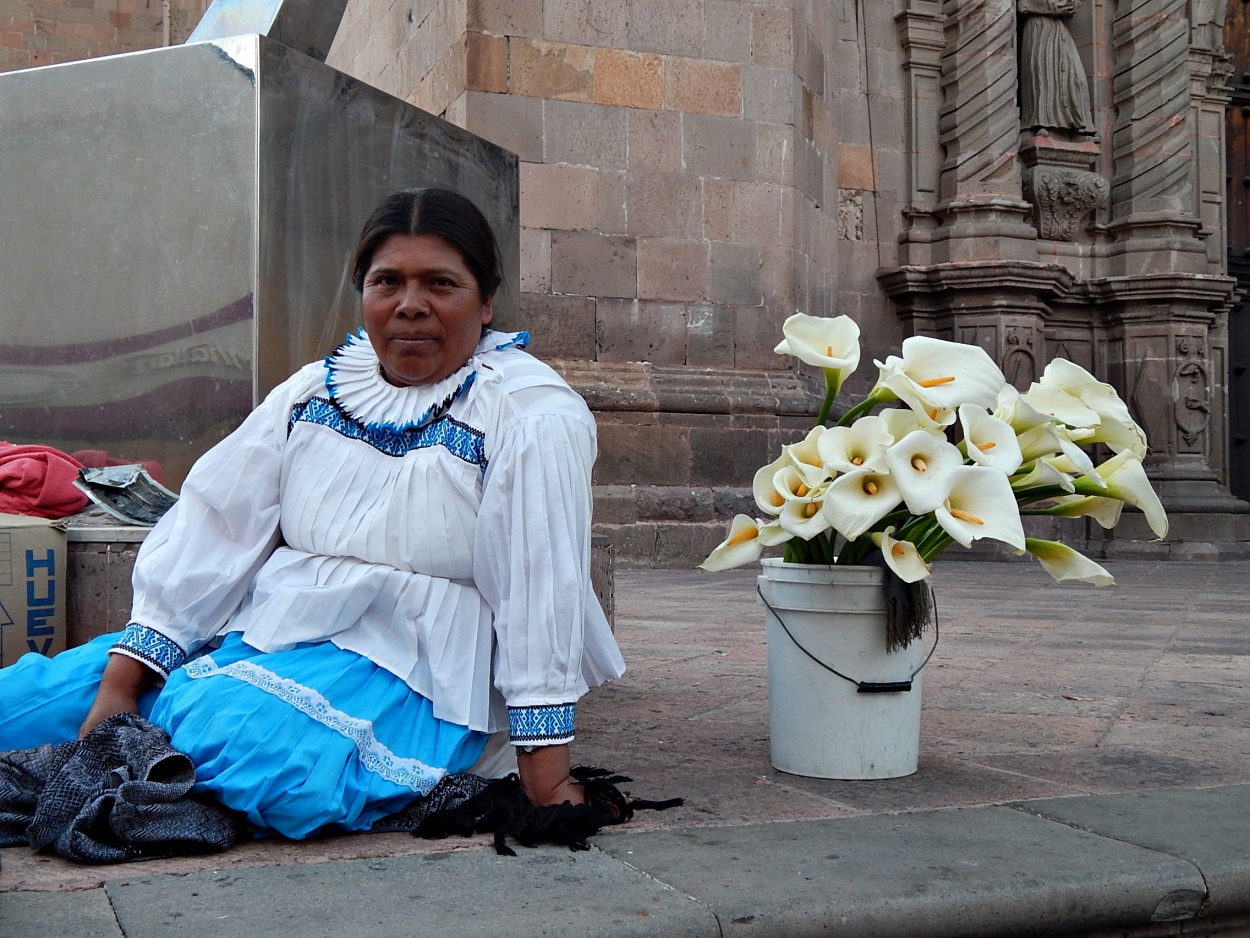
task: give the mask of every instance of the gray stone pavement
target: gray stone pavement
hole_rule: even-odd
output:
[[[579,708],[578,759],[630,772],[638,795],[687,797],[684,808],[649,815],[596,838],[588,854],[543,847],[500,859],[481,838],[430,843],[399,835],[353,835],[299,843],[255,841],[221,855],[112,867],[81,867],[21,849],[0,850],[0,938],[155,936],[669,935],[1250,935],[1250,563],[1108,562],[1120,585],[1105,589],[1052,583],[1037,564],[962,562],[946,556],[934,575],[943,636],[924,677],[920,770],[906,779],[832,782],[784,775],[769,766],[763,615],[754,597],[754,571],[617,571],[617,634],[631,669],[622,680],[592,693]]]

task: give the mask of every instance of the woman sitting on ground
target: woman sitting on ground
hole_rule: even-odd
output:
[[[533,804],[582,803],[583,789],[569,774],[575,702],[592,686],[620,675],[625,667],[589,581],[592,468],[596,427],[584,402],[551,369],[521,350],[528,336],[487,329],[502,276],[496,240],[485,217],[467,198],[444,189],[405,190],[386,199],[366,222],[351,264],[365,328],[321,362],[309,364],[273,391],[237,430],[194,464],[175,507],[150,532],[135,563],[132,619],[126,629],[49,659],[30,654],[0,673],[0,750],[65,742],[118,712],[137,712],[165,731],[196,765],[196,790],[245,815],[256,831],[300,838],[325,830],[360,830],[424,795],[449,773],[503,774],[512,744],[523,790]]]

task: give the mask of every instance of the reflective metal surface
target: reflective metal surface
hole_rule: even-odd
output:
[[[263,35],[320,61],[325,61],[347,5],[347,0],[214,0],[188,39],[190,43],[251,34]]]
[[[517,164],[515,156],[265,37],[249,36],[0,74],[0,359],[0,440],[43,443],[65,450],[96,449],[129,461],[159,461],[167,484],[176,489],[194,459],[238,424],[261,396],[303,364],[326,354],[359,322],[357,297],[346,278],[346,262],[365,216],[385,194],[415,185],[455,186],[475,200],[497,228],[509,283],[518,284]],[[495,305],[502,326],[514,321],[514,297],[504,293]]]

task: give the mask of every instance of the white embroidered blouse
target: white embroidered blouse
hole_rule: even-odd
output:
[[[432,701],[437,717],[487,733],[509,727],[513,743],[564,743],[573,737],[573,704],[589,687],[623,674],[624,664],[590,582],[591,469],[595,456],[595,424],[584,402],[554,371],[520,349],[529,336],[488,331],[465,367],[431,386],[397,387],[385,381],[364,330],[323,361],[306,366],[272,392],[236,431],[198,460],[185,481],[179,501],[148,535],[135,565],[132,623],[113,648],[165,674],[219,636],[236,630],[261,651],[278,651],[303,642],[328,641],[363,655]]]

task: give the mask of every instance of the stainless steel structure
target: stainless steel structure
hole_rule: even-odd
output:
[[[400,188],[431,184],[459,189],[479,204],[499,234],[508,283],[515,289],[519,267],[516,156],[266,37],[249,35],[0,75],[0,439],[48,444],[68,451],[98,449],[125,460],[159,460],[175,489],[194,458],[236,426],[262,396],[299,366],[329,352],[358,321],[357,298],[344,266],[363,220],[383,195]],[[514,322],[515,297],[506,288],[495,306],[500,324]]]
[[[347,0],[214,0],[187,41],[192,43],[249,34],[260,34],[321,61],[325,61],[347,5]]]

